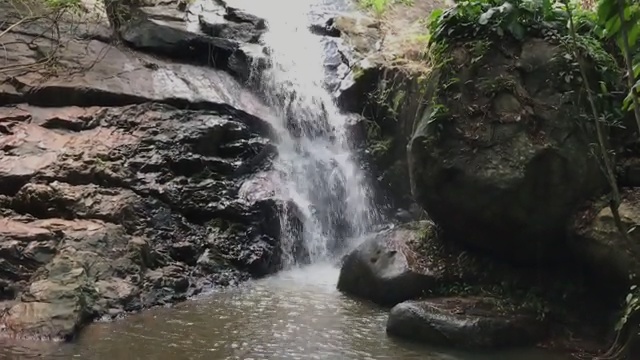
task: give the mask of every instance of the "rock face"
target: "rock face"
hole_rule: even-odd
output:
[[[600,277],[601,284],[618,288],[626,293],[630,284],[638,285],[640,273],[640,235],[636,228],[640,221],[640,193],[636,190],[628,190],[623,193],[623,200],[618,210],[620,215],[623,227],[627,230],[627,237],[622,236],[614,221],[610,208],[605,201],[595,202],[576,214],[571,231],[570,244],[574,252],[593,269],[593,273]]]
[[[396,336],[437,346],[443,346],[472,349],[493,349],[507,347],[533,345],[545,335],[545,325],[531,316],[522,313],[514,309],[506,309],[493,298],[439,298],[419,301],[409,301],[401,303],[392,308],[387,323],[387,333]]]
[[[440,269],[431,266],[415,248],[422,241],[429,236],[433,236],[434,229],[426,222],[422,224],[411,224],[377,233],[367,239],[347,256],[343,261],[337,286],[339,290],[360,297],[368,299],[383,305],[393,305],[399,302],[420,296],[425,291],[434,287],[442,274]]]
[[[250,26],[258,33],[264,26],[260,19],[221,5],[226,24],[220,32],[205,34],[188,26],[199,23],[180,10],[178,3],[164,2],[135,9],[137,18],[117,29],[125,44],[155,56],[110,44],[108,23],[98,21],[90,27],[73,27],[61,19],[62,38],[41,37],[42,29],[53,26],[45,19],[15,27],[3,36],[5,59],[0,77],[0,328],[13,335],[46,338],[70,338],[91,319],[178,301],[209,286],[226,285],[279,270],[281,263],[279,214],[287,204],[268,197],[240,198],[239,190],[247,176],[256,171],[268,169],[275,149],[271,144],[270,111],[231,76],[243,77],[228,61],[251,39],[236,37]],[[0,23],[13,23],[20,16],[6,3],[0,6]],[[49,60],[41,57],[58,42],[64,43]],[[296,211],[288,211],[295,222]],[[200,66],[215,65],[223,70]]]
[[[572,86],[559,73],[568,67],[561,48],[534,37],[519,46],[498,49],[496,44],[484,43],[451,46],[451,65],[435,72],[425,86],[431,89],[435,105],[428,107],[416,123],[409,147],[409,163],[412,191],[417,200],[448,236],[479,249],[517,261],[536,261],[561,258],[565,251],[564,229],[572,213],[581,202],[603,190],[602,176],[595,159],[590,153],[589,144],[594,142],[590,125],[582,121],[582,105],[574,94]]]
[[[213,111],[187,111],[156,104],[89,109],[41,109],[23,105],[22,109],[33,117],[31,123],[20,121],[3,122],[12,133],[0,139],[3,149],[0,171],[3,210],[0,261],[2,280],[2,298],[19,302],[8,309],[2,320],[10,330],[45,336],[67,336],[86,319],[179,300],[207,286],[238,281],[249,276],[260,276],[279,269],[279,203],[273,199],[245,203],[235,196],[245,174],[266,162],[251,163],[261,152],[268,151],[267,140],[248,124],[253,120]],[[83,130],[70,130],[52,120],[64,115],[70,124],[82,123]],[[52,318],[66,320],[52,328],[43,325]],[[37,118],[38,111],[51,112],[44,118]],[[24,314],[38,314],[33,320]]]

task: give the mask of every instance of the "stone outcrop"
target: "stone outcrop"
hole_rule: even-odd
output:
[[[443,276],[444,270],[439,264],[432,263],[416,248],[430,241],[429,237],[435,237],[435,229],[427,222],[422,223],[410,224],[380,232],[372,235],[344,258],[337,286],[339,290],[370,300],[383,305],[394,305],[402,301],[418,297],[427,291],[436,287]]]
[[[450,65],[432,73],[430,79],[433,102],[417,120],[409,147],[409,165],[413,195],[448,236],[483,251],[515,261],[535,262],[561,259],[566,256],[565,227],[576,207],[583,201],[605,189],[602,173],[590,150],[590,144],[595,142],[590,124],[582,121],[582,104],[560,73],[567,65],[562,48],[537,38],[531,38],[519,45],[500,50],[491,42],[486,43],[487,49],[479,50],[480,45],[459,46],[451,44]]]
[[[107,108],[43,109],[25,105],[14,108],[32,116],[30,121],[3,121],[11,133],[0,138],[4,154],[0,162],[0,181],[2,185],[2,246],[0,266],[3,282],[1,298],[17,303],[9,307],[1,319],[10,330],[33,333],[40,336],[69,336],[86,320],[95,316],[110,315],[183,299],[207,286],[232,283],[250,276],[260,276],[280,269],[278,210],[283,204],[267,199],[246,203],[236,195],[243,177],[256,168],[267,165],[269,156],[253,164],[262,152],[273,152],[258,129],[247,124],[257,120],[214,111],[187,111],[156,103]],[[53,318],[66,320],[50,329],[46,322]],[[21,312],[30,313],[32,305],[37,318],[21,317]],[[69,304],[67,289],[78,295]],[[56,315],[62,305],[66,315]]]
[[[409,301],[398,304],[391,310],[386,327],[388,334],[436,346],[443,346],[470,349],[492,349],[508,347],[533,345],[545,336],[546,330],[544,322],[539,321],[533,316],[492,298],[437,298],[421,301]]]
[[[279,214],[286,208],[291,222],[300,221],[294,208],[268,196],[241,197],[240,187],[251,173],[268,169],[275,150],[271,142],[270,110],[239,83],[247,76],[250,59],[241,64],[237,57],[255,43],[265,25],[263,20],[222,4],[204,10],[199,2],[189,7],[177,2],[144,3],[133,10],[131,20],[115,29],[122,44],[117,44],[108,23],[98,18],[75,28],[68,18],[59,18],[60,36],[41,36],[53,26],[50,19],[27,22],[2,35],[4,51],[0,75],[0,327],[10,335],[69,339],[91,319],[176,302],[212,286],[226,285],[272,273],[281,267]],[[0,23],[13,24],[20,16],[7,4],[0,5]],[[204,17],[213,13],[221,17]]]

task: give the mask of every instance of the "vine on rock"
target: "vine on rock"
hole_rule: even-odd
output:
[[[39,54],[35,61],[16,63],[0,66],[0,74],[7,73],[15,74],[24,71],[45,70],[45,74],[56,75],[59,68],[65,68],[67,74],[87,71],[106,56],[110,46],[102,48],[96,58],[88,64],[77,67],[69,68],[69,64],[61,65],[65,62],[58,61],[61,56],[61,50],[67,48],[70,42],[79,39],[85,39],[92,36],[94,29],[105,25],[110,26],[114,33],[111,42],[118,40],[118,28],[132,19],[132,8],[135,4],[129,0],[103,0],[90,3],[86,3],[82,0],[7,0],[8,2],[1,11],[8,10],[0,24],[0,50],[9,51],[8,45],[15,44],[15,40],[6,40],[9,34],[29,29],[30,39],[27,45]],[[43,42],[47,43],[44,47]]]

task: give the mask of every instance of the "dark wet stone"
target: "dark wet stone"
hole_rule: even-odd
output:
[[[539,321],[533,316],[514,309],[508,309],[496,299],[490,298],[440,298],[426,300],[402,302],[391,309],[387,323],[387,334],[431,345],[449,347],[472,349],[495,349],[509,347],[533,345],[546,335],[546,327],[544,322]]]
[[[384,305],[394,305],[403,301],[421,296],[424,292],[436,286],[442,277],[441,268],[419,261],[424,257],[414,249],[412,244],[417,244],[425,237],[425,231],[414,225],[406,225],[401,227],[385,230],[371,236],[343,259],[340,275],[337,286],[339,290]],[[425,223],[428,232],[433,230]]]

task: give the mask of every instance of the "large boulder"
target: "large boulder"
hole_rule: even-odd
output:
[[[438,298],[426,300],[403,302],[392,308],[386,325],[387,333],[391,335],[436,346],[441,346],[472,349],[494,349],[506,347],[533,345],[547,334],[544,322],[538,320],[533,316],[514,307],[509,307],[497,299],[489,298]]]
[[[383,305],[393,305],[402,301],[420,296],[428,289],[435,287],[442,270],[431,266],[423,256],[416,249],[427,236],[435,236],[435,230],[429,223],[423,223],[422,227],[418,224],[411,224],[377,233],[371,236],[344,258],[337,286],[339,290],[370,300]]]
[[[433,72],[425,85],[432,100],[417,121],[408,149],[411,186],[413,194],[447,236],[482,250],[517,261],[529,262],[563,258],[566,248],[565,227],[576,206],[606,188],[601,170],[590,149],[595,140],[591,122],[584,122],[584,100],[576,91],[571,79],[560,75],[567,69],[572,69],[571,56],[561,47],[539,38],[529,38],[520,43],[498,44],[489,40],[448,44],[444,52],[449,62]]]

